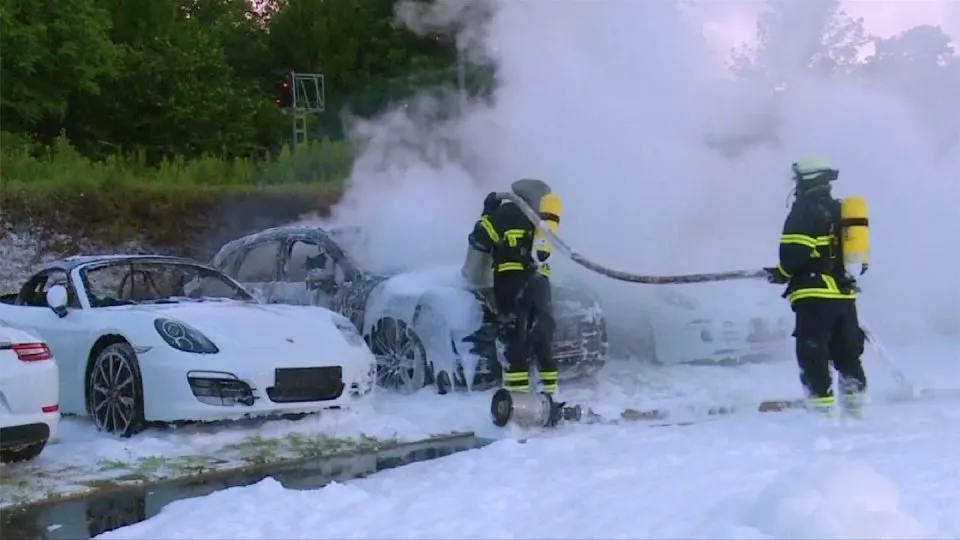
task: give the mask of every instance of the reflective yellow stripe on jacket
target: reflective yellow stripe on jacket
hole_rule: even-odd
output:
[[[519,242],[528,232],[523,229],[509,229],[503,232],[504,237],[510,247],[516,247]]]
[[[494,243],[498,243],[500,241],[500,237],[492,223],[487,215],[483,215],[480,219],[480,224],[489,237]]]
[[[788,298],[791,304],[797,300],[808,298],[849,299],[855,299],[856,296],[854,292],[846,293],[842,292],[839,288],[834,277],[827,274],[821,274],[820,276],[824,284],[824,287],[817,287],[799,288],[789,293]]]
[[[523,239],[528,233],[523,229],[509,229],[502,232],[503,239],[510,248],[516,248]],[[496,272],[518,271],[522,271],[526,269],[527,265],[520,261],[509,261],[498,264],[496,268]]]
[[[525,267],[522,263],[514,262],[505,262],[507,263],[502,263],[496,267],[497,272],[514,271],[521,271],[525,269]],[[543,263],[538,268],[538,273],[543,276],[548,277],[550,276],[550,269],[549,264]]]
[[[831,243],[833,237],[830,235],[815,237],[799,234],[782,234],[780,240],[780,244],[790,244],[806,246],[810,248],[816,252],[815,257],[819,257],[818,247],[828,247]]]
[[[797,300],[808,298],[855,299],[855,292],[845,293],[841,291],[834,277],[828,274],[819,274],[823,284],[823,287],[813,286],[800,286],[788,294],[788,299],[791,304]],[[820,236],[816,237],[800,234],[782,234],[780,244],[805,246],[812,250],[810,257],[817,258],[821,256],[818,248],[830,247],[833,240],[831,235]],[[792,274],[789,273],[779,264],[778,269],[786,278],[793,278]]]
[[[810,258],[818,258],[820,255],[818,247],[829,247],[832,239],[830,235],[817,237],[800,234],[782,234],[780,240],[780,245],[788,245],[806,247],[811,250]],[[792,278],[793,274],[785,269],[782,264],[778,264],[777,269],[786,278]]]

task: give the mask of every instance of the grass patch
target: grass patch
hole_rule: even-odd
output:
[[[143,154],[127,156],[116,155],[97,161],[84,157],[71,147],[65,137],[60,137],[50,147],[27,144],[4,145],[0,150],[2,165],[0,173],[3,183],[50,187],[75,190],[137,188],[167,189],[177,187],[190,187],[201,190],[305,184],[340,188],[349,174],[354,159],[354,149],[351,143],[326,140],[308,141],[297,146],[296,153],[287,145],[276,155],[257,160],[246,158],[221,159],[212,155],[190,160],[182,158],[168,159],[154,166],[147,165]]]
[[[129,464],[121,460],[110,459],[112,460],[103,460],[98,462],[97,467],[101,472],[129,469]]]
[[[254,435],[239,442],[226,445],[223,450],[233,453],[238,454],[240,459],[246,463],[258,465],[272,462],[277,460],[280,447],[280,439],[264,438],[259,435]]]

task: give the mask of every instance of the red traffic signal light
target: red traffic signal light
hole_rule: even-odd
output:
[[[275,97],[274,102],[279,107],[291,107],[294,105],[293,101],[293,92],[289,80],[289,76],[278,83],[275,92]]]

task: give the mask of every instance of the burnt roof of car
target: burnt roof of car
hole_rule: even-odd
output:
[[[237,240],[251,240],[257,238],[296,233],[309,233],[330,234],[331,231],[319,224],[311,223],[298,223],[268,228],[247,235]]]
[[[225,243],[220,248],[214,257],[215,263],[228,252],[231,252],[238,247],[263,240],[267,240],[292,234],[301,233],[315,234],[329,237],[336,233],[336,229],[330,231],[320,224],[312,223],[294,223],[265,229],[245,235]]]

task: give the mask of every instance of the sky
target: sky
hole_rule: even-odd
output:
[[[952,37],[955,42],[960,42],[960,0],[846,0],[841,2],[841,8],[853,17],[862,17],[867,33],[883,38],[891,37],[911,27],[927,24],[939,26]],[[757,16],[764,4],[757,0],[705,0],[696,7],[704,16],[703,32],[721,54],[725,54],[731,49],[743,42],[753,40]],[[813,2],[823,0],[807,0]]]

